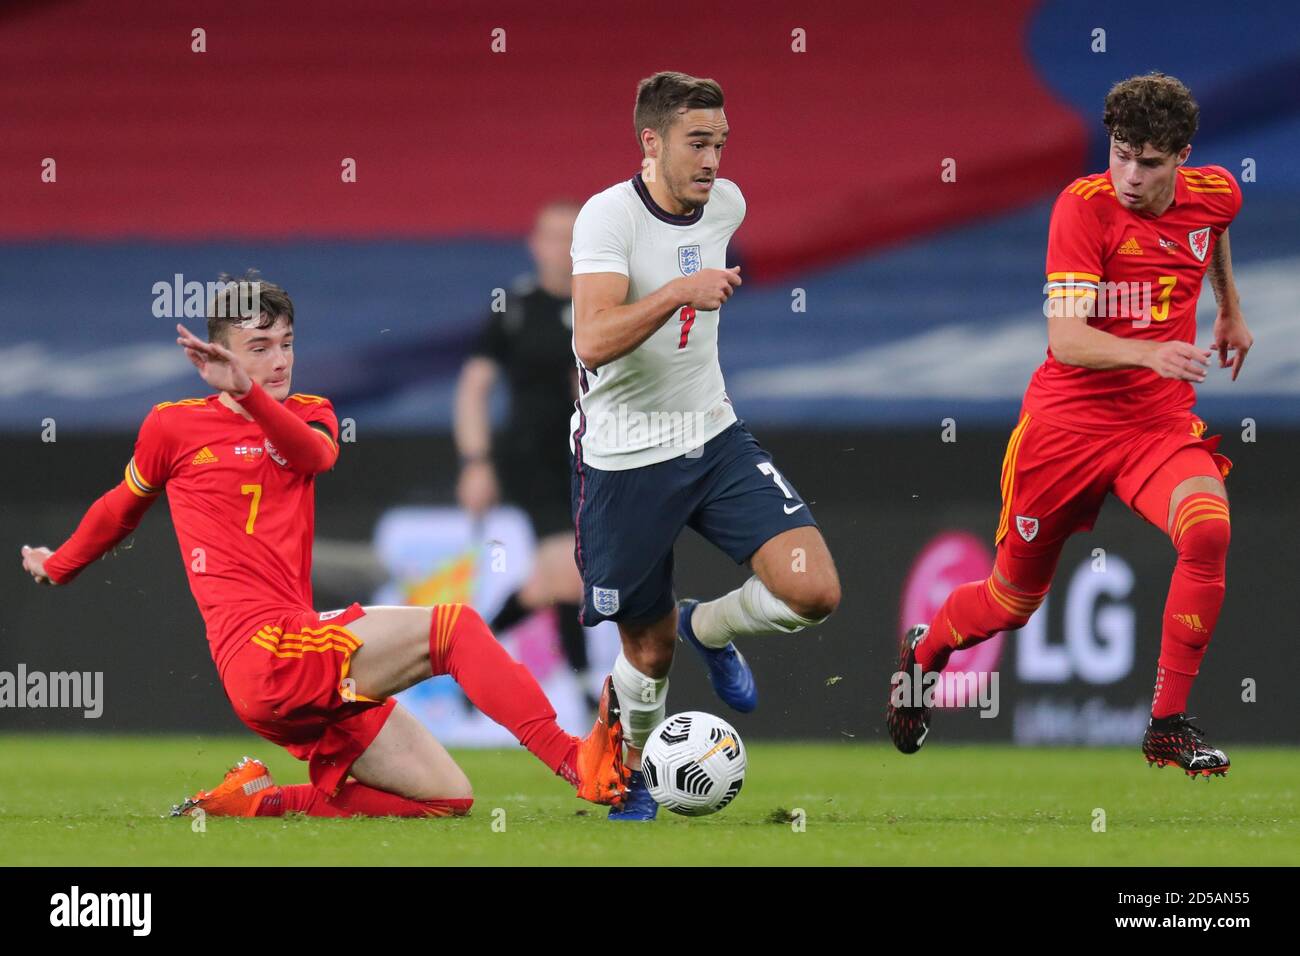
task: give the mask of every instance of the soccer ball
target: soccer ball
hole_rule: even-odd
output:
[[[734,799],[742,787],[746,766],[746,751],[740,736],[731,725],[717,716],[701,712],[683,712],[667,719],[655,728],[642,751],[642,769],[650,794],[657,803],[676,813],[689,816],[701,816],[720,811]]]

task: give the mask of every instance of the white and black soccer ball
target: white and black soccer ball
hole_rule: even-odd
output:
[[[729,804],[741,790],[746,770],[746,751],[740,736],[729,723],[714,715],[701,712],[684,712],[668,718],[653,730],[642,752],[642,769],[650,794],[658,804],[676,813],[689,816],[700,816],[717,812]]]

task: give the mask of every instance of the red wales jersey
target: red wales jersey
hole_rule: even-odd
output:
[[[213,396],[161,403],[153,408],[141,425],[133,456],[126,470],[126,484],[135,494],[148,498],[165,489],[180,549],[195,600],[204,619],[213,658],[222,673],[227,659],[266,618],[312,608],[311,569],[314,522],[314,477],[287,468],[258,423],[242,416]],[[337,446],[338,424],[331,402],[315,395],[292,394],[282,404],[305,422],[322,422]]]
[[[1173,202],[1160,217],[1128,210],[1117,201],[1108,172],[1080,178],[1061,193],[1052,212],[1046,257],[1047,295],[1052,298],[1088,296],[1097,300],[1096,315],[1088,320],[1091,326],[1124,338],[1196,343],[1195,315],[1203,278],[1220,235],[1226,230],[1242,205],[1242,191],[1230,172],[1219,166],[1177,169]],[[1074,431],[1105,432],[1153,423],[1189,413],[1196,398],[1190,382],[1164,378],[1145,368],[1095,370],[1059,363],[1048,348],[1047,357],[1031,379],[1024,398],[1023,413]]]

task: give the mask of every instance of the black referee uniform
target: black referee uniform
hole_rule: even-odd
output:
[[[516,285],[506,297],[506,310],[493,313],[470,354],[494,360],[503,372],[510,390],[509,414],[504,426],[494,433],[491,454],[503,501],[519,506],[529,515],[538,538],[562,531],[571,532],[569,425],[576,398],[576,367],[572,347],[572,300],[556,297],[530,281]],[[569,665],[580,673],[588,668],[585,633],[578,619],[578,605],[557,605],[563,649]],[[494,629],[505,630],[527,614],[513,594],[492,622]]]

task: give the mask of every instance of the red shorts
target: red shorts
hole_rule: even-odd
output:
[[[308,761],[311,782],[327,795],[333,795],[346,777],[352,765],[376,737],[396,704],[392,698],[380,701],[357,696],[345,684],[352,655],[363,643],[346,625],[364,615],[364,609],[355,602],[346,609],[322,614],[310,609],[265,622],[230,659],[222,676],[222,683],[240,721],[262,737],[286,748],[295,758]]]
[[[1143,426],[1107,435],[1084,434],[1064,429],[1023,414],[1008,443],[1002,471],[1002,510],[995,538],[995,546],[1006,539],[1014,554],[1027,556],[1059,547],[1074,532],[1091,530],[1108,492],[1114,494],[1130,507],[1145,482],[1182,447],[1199,446],[1208,452],[1205,474],[1223,480],[1231,467],[1230,460],[1216,452],[1221,436],[1202,438],[1206,424],[1190,412],[1184,420],[1157,426]]]

